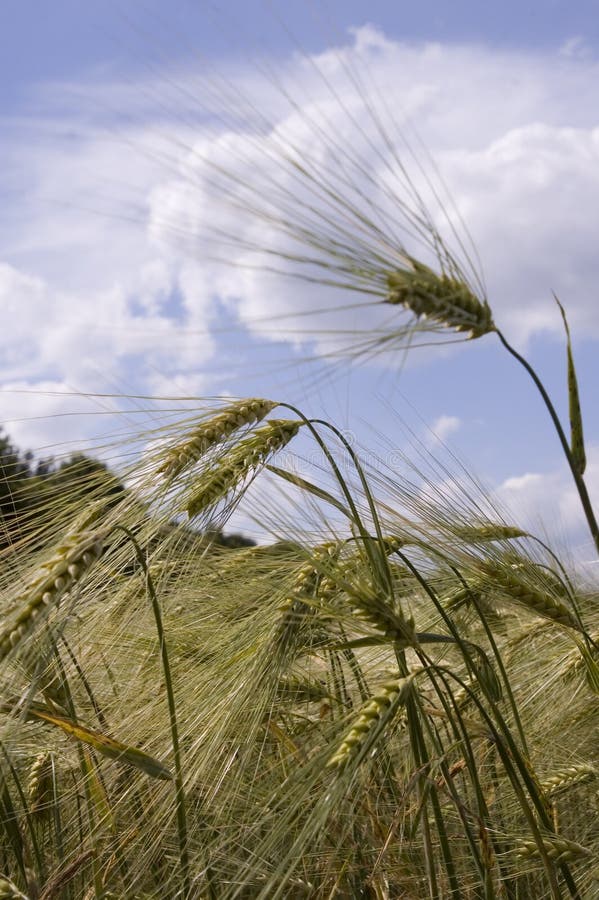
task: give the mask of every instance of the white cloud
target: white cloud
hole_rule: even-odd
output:
[[[432,436],[442,442],[445,442],[451,435],[456,433],[460,428],[462,423],[460,418],[456,416],[443,414],[435,420],[431,427]]]
[[[541,536],[545,534],[564,545],[573,539],[579,544],[578,557],[583,560],[596,559],[596,551],[591,539],[578,495],[569,470],[565,464],[558,469],[547,472],[527,472],[521,475],[514,475],[503,481],[496,490],[497,499],[515,516],[515,523],[526,527]],[[595,507],[599,509],[599,446],[592,446],[587,449],[587,464],[585,479],[591,500]]]
[[[417,129],[445,178],[483,259],[491,301],[500,324],[521,342],[541,331],[562,329],[550,295],[553,288],[567,306],[574,334],[599,338],[599,310],[592,287],[599,282],[596,236],[599,229],[599,123],[596,112],[597,63],[578,52],[576,42],[560,54],[516,53],[479,46],[407,45],[368,26],[353,30],[351,39],[314,57],[298,56],[278,61],[277,85],[248,65],[213,66],[207,81],[197,69],[172,67],[167,93],[159,77],[116,82],[48,86],[44,93],[45,119],[10,124],[0,158],[20,201],[6,207],[0,225],[2,318],[0,381],[38,383],[47,380],[89,391],[106,382],[121,390],[168,390],[171,383],[207,391],[216,372],[221,313],[260,340],[310,344],[325,354],[344,341],[355,345],[377,328],[386,330],[396,314],[386,306],[346,309],[364,298],[287,276],[322,274],[305,261],[330,262],[335,251],[351,259],[350,281],[364,272],[367,284],[385,292],[385,266],[397,265],[400,242],[416,253],[427,252],[410,238],[404,202],[414,209],[393,145],[422,193],[444,235],[453,223],[465,235],[452,206],[444,219],[425,177],[437,178],[413,130]],[[311,246],[306,236],[317,232],[321,246]],[[105,129],[90,123],[94,107]],[[415,156],[405,149],[404,138],[411,140]],[[167,95],[170,118],[160,105]],[[361,223],[364,213],[378,230]],[[439,422],[445,437],[452,424]]]
[[[587,59],[591,57],[592,53],[585,39],[582,35],[576,35],[567,39],[560,47],[558,52],[562,56],[569,58]]]

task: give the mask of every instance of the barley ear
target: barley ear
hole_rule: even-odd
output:
[[[37,576],[31,580],[17,600],[19,610],[14,620],[0,631],[0,662],[5,659],[8,655],[34,627],[37,619],[43,617],[66,594],[71,591],[80,583],[102,554],[106,536],[105,532],[87,532],[73,531],[54,550],[53,555],[43,563]]]
[[[199,475],[197,484],[192,489],[185,505],[185,509],[190,519],[214,506],[237,488],[248,476],[253,474],[266,463],[268,458],[286,446],[289,441],[296,435],[302,424],[295,420],[273,420],[254,431],[249,437],[241,441],[213,465]]]
[[[548,857],[557,864],[569,863],[581,858],[591,856],[593,852],[588,849],[575,842],[556,835],[552,835],[543,838],[543,846]],[[539,849],[535,840],[525,840],[516,849],[517,854],[522,858],[533,858],[539,856]]]
[[[27,793],[29,802],[29,807],[31,815],[41,821],[50,815],[53,792],[53,763],[52,754],[48,752],[43,752],[36,757],[30,768]]]
[[[362,707],[358,716],[345,736],[338,748],[328,761],[328,767],[342,769],[352,760],[357,758],[367,742],[372,739],[377,730],[388,725],[395,716],[400,708],[404,708],[412,689],[414,676],[400,677],[399,674],[382,684],[376,694],[371,697]]]
[[[575,764],[563,769],[556,771],[541,781],[541,786],[544,792],[551,796],[562,793],[574,786],[590,782],[595,780],[599,774],[593,766],[586,764]]]
[[[527,532],[518,527],[494,522],[482,522],[477,525],[461,525],[453,527],[452,530],[456,536],[465,542],[472,543],[483,543],[497,541],[503,541],[515,539],[527,536]]]
[[[233,434],[244,427],[253,425],[263,420],[279,403],[261,398],[248,398],[243,400],[233,402],[222,408],[219,412],[195,426],[182,441],[169,448],[157,471],[172,479],[194,464],[211,448],[227,440]]]
[[[577,377],[573,357],[570,331],[565,311],[557,296],[553,294],[562,317],[567,339],[567,361],[568,383],[569,413],[571,436],[571,454],[578,473],[582,476],[586,468],[586,456],[584,444],[583,426]]]
[[[387,278],[388,292],[385,303],[402,306],[411,311],[417,319],[423,318],[446,328],[468,333],[472,339],[480,337],[495,330],[491,310],[487,302],[479,300],[465,282],[444,274],[439,275],[427,266],[412,257],[408,257],[409,268],[403,268],[389,274]]]
[[[0,876],[0,900],[28,900],[27,896],[20,891],[12,881],[5,876]]]
[[[539,589],[523,578],[516,564],[506,565],[494,560],[487,560],[479,566],[484,576],[475,585],[475,589],[489,588],[489,583],[506,596],[531,612],[570,628],[580,631],[580,626],[576,618],[567,606],[558,599],[545,590]]]

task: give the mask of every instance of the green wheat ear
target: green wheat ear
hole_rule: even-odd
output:
[[[356,759],[370,737],[376,732],[377,728],[382,728],[390,723],[398,714],[403,711],[413,688],[414,675],[401,677],[398,672],[396,676],[388,678],[379,688],[376,694],[371,697],[362,707],[358,716],[351,726],[341,743],[329,760],[327,765],[332,768],[341,769],[348,765],[350,761]]]
[[[27,896],[21,892],[11,880],[4,876],[0,876],[0,900],[30,900]]]
[[[388,294],[385,302],[394,305],[400,305],[410,310],[415,316],[454,330],[467,333],[473,338],[480,337],[495,330],[491,309],[486,301],[481,302],[465,282],[445,275],[439,275],[423,263],[408,257],[411,268],[401,269],[388,275]]]
[[[37,620],[47,614],[50,609],[56,605],[65,594],[72,590],[80,583],[102,554],[106,533],[74,530],[55,548],[52,556],[43,563],[38,574],[27,584],[17,600],[18,611],[12,623],[6,625],[0,633],[0,661],[6,658],[9,654],[34,627]]]
[[[278,405],[276,402],[260,398],[250,398],[234,402],[226,406],[214,415],[196,425],[183,439],[168,449],[157,470],[170,478],[174,478],[198,461],[208,450],[230,437],[245,426],[249,426],[259,422]]]
[[[185,508],[190,519],[212,507],[227,496],[248,476],[264,465],[267,459],[286,446],[298,432],[303,423],[293,420],[273,420],[251,433],[249,437],[239,442],[213,465],[198,476],[197,483],[191,490]]]

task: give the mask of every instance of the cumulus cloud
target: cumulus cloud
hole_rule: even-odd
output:
[[[365,335],[395,327],[395,310],[370,302],[378,297],[328,287],[322,277],[385,294],[385,268],[400,264],[400,247],[430,259],[431,251],[418,237],[429,216],[473,278],[479,270],[461,220],[467,223],[482,259],[489,296],[499,324],[521,344],[537,333],[561,329],[551,289],[566,303],[574,335],[599,338],[599,310],[591,287],[599,281],[595,236],[599,228],[599,123],[596,112],[597,63],[574,42],[555,53],[512,52],[481,46],[400,43],[371,26],[353,29],[345,43],[318,54],[277,59],[277,82],[249,64],[212,64],[209,78],[191,65],[175,65],[157,75],[46,86],[42,94],[46,116],[8,123],[0,159],[12,189],[0,223],[2,320],[0,381],[54,382],[92,391],[104,379],[120,390],[210,389],[216,373],[222,319],[262,342],[281,341],[324,354],[363,342]],[[430,159],[434,159],[456,203],[450,201]],[[453,425],[440,422],[445,437]]]
[[[431,427],[432,436],[442,442],[446,441],[451,435],[456,433],[460,428],[462,423],[459,417],[451,415],[443,414],[435,420]]]
[[[577,492],[568,468],[564,465],[553,471],[543,472],[527,472],[507,478],[496,489],[496,497],[515,517],[516,522],[530,529],[532,533],[547,534],[554,540],[564,542],[566,538],[574,537],[579,546],[578,555],[581,560],[596,559],[596,551],[590,537]],[[595,445],[587,448],[587,464],[585,479],[591,500],[597,509],[599,502],[599,447]]]
[[[400,264],[399,248],[431,258],[415,232],[427,215],[413,191],[416,186],[431,218],[468,271],[467,255],[474,256],[461,221],[466,221],[482,259],[489,295],[499,323],[521,344],[537,333],[561,328],[550,294],[554,289],[568,305],[574,332],[599,337],[599,312],[589,288],[599,274],[594,239],[599,223],[599,131],[594,93],[598,64],[580,55],[517,53],[481,47],[401,44],[368,26],[354,30],[349,43],[309,58],[293,58],[280,64],[280,88],[253,80],[246,118],[218,131],[202,125],[179,161],[179,170],[157,184],[151,195],[150,220],[154,235],[167,241],[176,223],[186,236],[188,251],[199,247],[215,290],[233,305],[243,325],[258,335],[296,342],[312,338],[323,353],[329,351],[343,330],[350,345],[363,329],[389,328],[390,311],[345,308],[356,296],[286,278],[289,274],[351,282],[385,293],[384,268]],[[439,168],[456,204],[447,195],[419,142],[420,136]],[[255,124],[255,107],[271,116]],[[232,84],[244,96],[243,73]],[[307,315],[323,308],[336,314]],[[294,100],[282,104],[286,91]]]

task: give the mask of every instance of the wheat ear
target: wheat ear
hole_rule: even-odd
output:
[[[12,881],[5,876],[0,876],[0,900],[29,900],[26,895],[21,892]]]
[[[260,398],[249,398],[229,404],[218,413],[194,427],[184,440],[167,450],[165,458],[158,468],[158,472],[173,478],[195,463],[212,447],[217,445],[228,438],[236,431],[246,426],[252,425],[260,421],[278,405],[276,402]]]
[[[382,684],[378,692],[365,703],[356,719],[337,750],[329,759],[328,766],[339,769],[345,767],[349,761],[357,756],[369,737],[379,725],[387,725],[400,706],[404,706],[412,687],[413,675],[402,677],[396,675]]]
[[[382,634],[387,640],[413,646],[417,641],[413,618],[407,618],[401,611],[392,609],[386,594],[379,590],[366,578],[357,578],[356,580],[343,586],[349,598],[353,615],[358,619],[366,623]]]
[[[268,457],[284,447],[297,433],[303,423],[293,420],[271,420],[242,441],[199,477],[199,484],[191,492],[185,507],[190,519],[214,505],[236,487],[248,474],[264,464]]]
[[[527,536],[527,532],[516,526],[505,525],[501,523],[488,522],[484,522],[477,525],[468,525],[452,527],[452,531],[462,540],[469,543],[483,543],[495,541],[515,539]]]
[[[52,798],[53,770],[53,763],[52,754],[48,752],[43,752],[36,757],[29,771],[28,788],[28,795],[30,813],[38,819],[46,818],[50,810],[50,805]]]
[[[594,767],[587,764],[573,765],[555,772],[541,781],[541,788],[548,794],[552,796],[567,790],[577,785],[590,782],[597,778],[598,772]]]
[[[293,611],[304,606],[306,601],[311,602],[317,597],[322,600],[328,599],[338,591],[337,584],[329,573],[338,560],[340,551],[343,544],[337,541],[331,541],[318,545],[312,549],[310,558],[299,568],[288,595],[281,608],[285,611]]]
[[[577,843],[559,836],[543,837],[543,846],[548,857],[557,864],[567,863],[583,857],[587,857],[593,854],[591,851]],[[525,840],[516,849],[517,854],[522,858],[533,858],[540,855],[538,846],[536,842],[532,840]]]
[[[412,258],[408,258],[412,269],[402,269],[388,275],[388,295],[385,302],[406,307],[418,318],[422,317],[448,328],[469,333],[472,338],[480,337],[495,330],[494,324],[490,308],[486,301],[481,302],[473,293],[466,283],[446,275],[439,275],[427,266]]]
[[[532,586],[520,576],[518,566],[507,566],[491,561],[486,561],[481,567],[487,579],[481,579],[475,588],[489,590],[489,584],[484,582],[488,579],[505,594],[532,612],[565,626],[575,629],[580,630],[579,624],[573,614],[567,606],[547,592],[538,589]]]
[[[0,633],[0,663],[33,627],[37,618],[57,603],[63,595],[69,592],[79,583],[102,554],[105,532],[75,532],[68,535],[60,545],[56,547],[53,556],[43,563],[37,576],[29,583],[16,601],[16,605],[20,610],[12,623]]]

